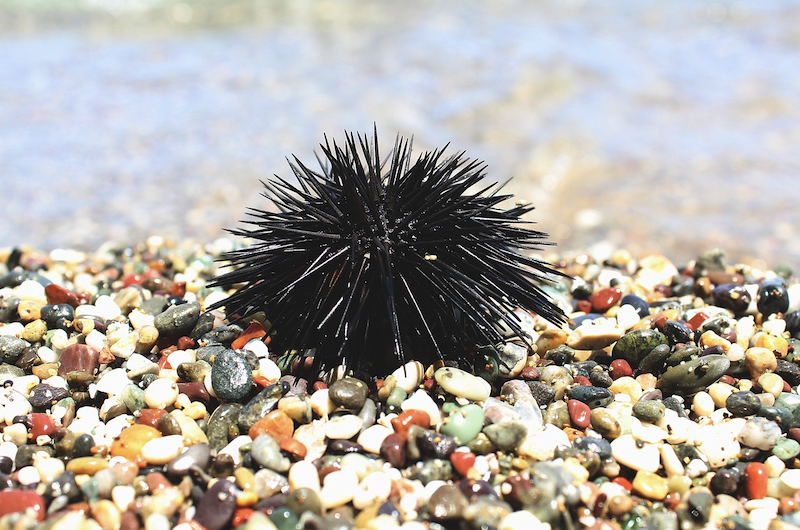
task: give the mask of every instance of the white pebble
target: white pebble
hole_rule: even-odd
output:
[[[618,325],[623,331],[627,331],[640,321],[639,315],[636,309],[630,304],[625,304],[620,307],[617,313],[616,317]]]
[[[731,362],[738,362],[743,360],[745,355],[745,350],[737,343],[732,343],[731,345],[725,353],[725,354]]]
[[[12,388],[16,390],[21,394],[28,397],[31,389],[38,384],[39,384],[40,380],[38,376],[32,375],[26,375],[24,376],[16,377],[12,379]]]
[[[24,325],[18,322],[13,322],[15,323],[0,324],[0,335],[4,335],[18,337],[20,336],[24,329]]]
[[[207,311],[209,307],[213,305],[218,302],[222,301],[228,298],[228,294],[222,291],[213,291],[207,296],[205,298],[202,303],[203,311]]]
[[[97,330],[93,330],[86,336],[85,341],[86,345],[92,348],[97,351],[101,351],[107,344],[107,339],[105,335]]]
[[[567,345],[572,348],[579,350],[595,350],[604,348],[610,345],[619,339],[622,335],[622,329],[612,323],[592,323],[592,321],[585,321],[584,324],[576,328],[567,338]]]
[[[116,368],[104,373],[96,382],[96,389],[101,392],[111,395],[119,395],[126,386],[131,383],[124,368]]]
[[[51,337],[50,342],[51,347],[56,351],[59,352],[65,348],[70,345],[69,337],[65,331],[61,329],[57,329]]]
[[[267,358],[260,358],[259,360],[258,375],[265,378],[269,381],[278,381],[281,377],[281,371],[275,362]]]
[[[420,389],[411,394],[401,405],[402,411],[415,410],[420,410],[425,412],[429,415],[431,427],[435,427],[441,424],[443,420],[441,412],[438,405],[424,389]]]
[[[346,504],[352,500],[357,489],[359,482],[358,477],[354,471],[345,468],[338,471],[331,472],[325,477],[319,497],[323,505],[326,509],[331,509]]]
[[[656,445],[647,443],[637,440],[631,435],[623,435],[611,441],[611,446],[612,456],[620,463],[634,470],[642,470],[649,471],[654,473],[658,471],[660,463],[660,454]]]
[[[229,442],[225,447],[220,450],[218,454],[227,454],[231,456],[234,463],[237,467],[241,462],[241,454],[239,450],[243,445],[252,443],[254,441],[247,435],[240,435]]]
[[[353,497],[353,504],[356,509],[364,509],[372,505],[381,504],[387,500],[391,492],[392,486],[392,482],[390,478],[386,473],[378,471],[368,475],[361,480]]]
[[[363,423],[363,419],[353,414],[347,414],[331,418],[326,424],[325,432],[328,439],[348,440],[360,432]]]
[[[156,409],[164,409],[173,404],[176,400],[179,393],[179,389],[177,385],[174,381],[167,379],[155,379],[145,390],[144,396],[146,404],[151,408]]]
[[[550,526],[543,523],[534,515],[530,512],[522,510],[509,513],[502,519],[498,525],[497,530],[517,530],[521,529],[532,530],[544,530]]]
[[[136,353],[128,358],[125,362],[125,368],[130,372],[135,372],[140,374],[147,373],[158,373],[158,368],[157,364],[140,354]]]
[[[53,458],[48,456],[43,452],[39,453],[36,453],[33,459],[33,464],[38,472],[42,482],[46,483],[50,483],[65,471],[65,463],[58,458]]]
[[[18,297],[22,301],[30,301],[39,302],[43,305],[48,303],[44,285],[36,281],[28,279],[23,281],[23,282],[12,290],[13,294]]]
[[[249,351],[253,353],[260,359],[264,359],[268,356],[269,352],[268,348],[264,341],[260,338],[253,338],[246,343],[243,349]]]
[[[393,372],[392,375],[395,379],[397,386],[401,387],[408,394],[417,389],[424,379],[425,367],[418,361],[410,361]]]
[[[293,464],[289,470],[288,477],[290,489],[295,490],[302,487],[308,488],[318,493],[321,491],[319,476],[316,466],[312,463],[306,460],[302,460]]]
[[[116,342],[110,346],[110,352],[116,357],[123,359],[129,358],[134,352],[139,339],[139,333],[135,331],[132,331],[119,338]]]
[[[196,356],[193,350],[177,350],[168,355],[167,359],[170,366],[176,369],[180,364],[187,363],[192,363],[196,361]]]
[[[720,468],[727,466],[731,459],[737,458],[741,448],[740,443],[729,429],[721,425],[710,425],[700,428],[694,439],[694,443],[698,450],[706,456],[712,469]]]
[[[28,439],[27,436],[28,434],[26,425],[21,423],[17,423],[15,424],[8,425],[3,428],[3,441],[14,443],[17,446],[21,446],[27,444]]]
[[[135,499],[136,493],[134,487],[127,485],[119,485],[112,488],[111,493],[111,499],[119,509],[122,512],[126,511]]]
[[[137,330],[145,326],[154,326],[154,316],[146,313],[139,309],[135,309],[129,313],[128,318],[133,328]]]
[[[794,468],[785,470],[780,476],[780,480],[782,484],[791,489],[795,491],[800,490],[800,469]]]
[[[122,312],[118,305],[113,300],[109,295],[101,295],[96,299],[94,304],[101,316],[106,320],[113,320],[121,316]]]
[[[20,484],[24,486],[28,486],[39,483],[41,479],[40,475],[38,471],[35,467],[31,466],[26,466],[19,469],[16,473],[16,479]]]
[[[491,394],[491,385],[483,379],[475,376],[463,370],[451,367],[443,367],[438,369],[434,373],[434,377],[437,383],[447,392],[459,397],[463,397],[472,401],[485,401]]]
[[[113,344],[127,335],[131,332],[130,328],[127,323],[119,322],[114,322],[107,326],[106,333],[107,345],[113,345]]]
[[[692,409],[697,416],[711,416],[715,409],[715,405],[714,401],[708,393],[704,391],[700,391],[694,396],[692,404]]]
[[[7,425],[12,425],[14,417],[26,415],[32,411],[32,406],[26,397],[17,391],[11,388],[5,388],[0,391],[0,405],[3,409],[4,418]]]
[[[59,356],[50,348],[45,346],[41,346],[37,351],[37,357],[44,363],[52,363],[57,362]]]
[[[325,389],[320,389],[314,392],[310,397],[310,401],[313,412],[324,419],[336,409],[336,405],[329,399],[329,391],[326,387]]]
[[[171,435],[149,440],[142,448],[141,453],[143,457],[149,464],[158,465],[163,465],[168,463],[176,457],[181,454],[184,446],[182,435]]]
[[[393,433],[392,429],[386,426],[379,424],[375,424],[364,430],[358,437],[357,441],[368,453],[375,454],[379,454],[381,446],[386,437]]]

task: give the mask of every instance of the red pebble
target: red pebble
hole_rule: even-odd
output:
[[[592,305],[590,301],[588,300],[578,300],[576,303],[576,308],[578,312],[589,313],[591,313],[592,309]]]
[[[737,380],[733,377],[729,375],[726,374],[721,377],[718,382],[728,384],[734,386],[737,384]]]
[[[616,287],[607,287],[594,292],[591,297],[591,302],[592,310],[597,313],[604,313],[619,302],[622,296],[622,290]]]
[[[540,371],[535,367],[527,366],[520,372],[519,377],[524,380],[538,380],[540,377]]]
[[[430,392],[434,390],[435,389],[437,384],[434,378],[429,378],[424,381],[423,386],[426,392]]]
[[[254,510],[250,508],[237,508],[234,513],[231,524],[232,527],[235,528],[245,524],[250,518],[253,514]]]
[[[251,339],[260,338],[266,335],[266,331],[261,323],[257,321],[252,321],[239,337],[234,340],[231,346],[232,349],[242,349]]]
[[[618,476],[614,478],[611,482],[615,483],[621,486],[627,490],[628,492],[632,491],[632,484],[630,481],[623,477]]]
[[[699,329],[700,327],[709,317],[705,312],[701,311],[693,316],[686,324],[692,331]]]
[[[570,399],[567,403],[568,410],[571,422],[576,427],[580,429],[585,429],[589,426],[591,419],[591,409],[587,404],[578,400]]]
[[[187,336],[183,336],[178,339],[177,344],[177,350],[184,350],[192,348],[195,346],[195,340]]]
[[[30,430],[31,436],[34,441],[40,436],[45,435],[51,435],[54,431],[56,426],[54,420],[49,415],[42,413],[32,413],[27,415],[26,419],[26,423]]]
[[[408,431],[412,425],[417,425],[427,430],[430,426],[430,417],[426,412],[419,410],[409,410],[403,412],[391,420],[392,427],[394,428],[395,432],[401,435],[406,441],[408,438]]]
[[[159,359],[157,363],[159,369],[172,369],[171,365],[168,361],[168,355],[162,355]]]
[[[752,499],[762,499],[766,497],[768,482],[768,472],[766,467],[763,463],[757,462],[751,462],[746,466],[745,471],[746,478],[745,481],[745,493],[747,498]]]
[[[42,496],[33,491],[23,490],[5,490],[0,492],[0,517],[10,514],[24,511],[29,508],[34,511],[39,522],[43,521],[45,517],[45,502]]]
[[[652,321],[654,328],[663,331],[665,325],[669,320],[667,316],[663,314],[655,315]]]
[[[54,283],[52,283],[45,286],[45,293],[49,304],[68,304],[73,307],[77,307],[80,303],[78,295]]]
[[[174,296],[183,297],[186,293],[186,281],[175,281],[170,287],[169,291],[169,295]]]
[[[144,275],[137,273],[132,273],[123,277],[122,281],[124,286],[127,287],[133,285],[141,285],[145,278]]]
[[[476,455],[470,451],[454,451],[450,456],[450,460],[455,470],[462,476],[467,476],[468,471],[472,468],[476,460]]]
[[[143,409],[139,411],[140,415],[137,421],[138,424],[146,425],[151,427],[156,428],[159,420],[163,415],[167,413],[165,409]]]
[[[573,382],[581,386],[593,386],[589,379],[584,376],[579,375],[574,377]]]
[[[633,372],[628,362],[624,359],[614,359],[610,364],[610,373],[611,377],[615,380],[621,377],[627,377],[632,376]]]
[[[312,386],[313,390],[316,391],[328,388],[328,387],[324,382],[320,381],[316,381]]]

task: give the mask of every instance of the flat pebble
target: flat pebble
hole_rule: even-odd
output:
[[[491,386],[484,380],[457,368],[448,367],[444,367],[436,370],[434,377],[439,385],[446,391],[456,396],[464,398],[473,401],[485,401],[491,394]]]
[[[184,447],[184,438],[180,435],[171,435],[152,439],[144,444],[141,449],[141,455],[149,464],[158,465],[163,465],[168,463],[181,454]]]

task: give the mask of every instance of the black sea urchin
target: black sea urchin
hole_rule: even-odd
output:
[[[425,152],[412,164],[410,141],[398,138],[389,157],[381,161],[376,134],[371,144],[365,136],[349,133],[343,147],[326,139],[322,147],[321,173],[308,168],[296,158],[289,162],[298,184],[279,178],[264,183],[264,195],[276,205],[278,212],[250,208],[249,227],[229,231],[254,240],[254,245],[225,254],[234,269],[214,279],[215,286],[242,286],[223,303],[228,314],[244,318],[262,310],[272,325],[272,345],[281,350],[313,350],[315,364],[322,369],[343,365],[353,370],[389,368],[411,359],[430,362],[438,358],[467,364],[477,345],[495,344],[503,340],[497,325],[502,322],[518,336],[524,335],[512,310],[522,307],[559,324],[565,316],[536,285],[554,270],[547,264],[517,251],[535,249],[547,234],[522,227],[521,216],[533,208],[522,204],[504,211],[496,206],[511,195],[498,195],[499,184],[487,183],[477,192],[470,191],[484,179],[485,163],[464,157],[464,152],[445,157],[444,149]]]

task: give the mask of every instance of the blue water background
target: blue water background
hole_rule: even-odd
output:
[[[109,239],[135,243],[150,234],[212,241],[243,217],[246,206],[263,206],[258,179],[290,174],[284,158],[292,153],[309,162],[324,134],[341,139],[343,130],[371,131],[375,122],[387,147],[398,133],[414,136],[418,150],[449,144],[489,163],[489,178],[510,182],[507,189],[537,205],[533,218],[565,252],[625,247],[639,254],[659,250],[680,263],[715,245],[727,249],[732,260],[800,264],[800,4],[787,0],[765,2],[520,0],[439,2],[297,1],[106,1],[6,0],[0,3],[0,247],[26,244],[41,248],[74,247],[89,250]]]

